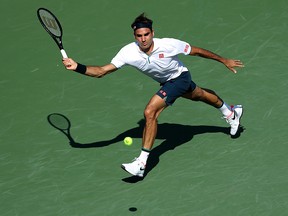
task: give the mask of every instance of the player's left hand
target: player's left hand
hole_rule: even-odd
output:
[[[235,68],[236,67],[242,67],[240,68],[244,67],[244,64],[239,60],[227,59],[223,62],[226,67],[234,73],[238,73],[237,72]]]

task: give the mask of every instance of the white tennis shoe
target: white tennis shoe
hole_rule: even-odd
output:
[[[232,113],[231,115],[227,117],[223,117],[226,121],[231,126],[230,131],[230,135],[235,136],[239,128],[240,124],[240,118],[241,118],[243,113],[243,109],[242,105],[234,105],[236,106],[231,106]]]
[[[146,167],[144,163],[139,160],[139,158],[135,158],[131,163],[125,163],[121,165],[121,168],[128,172],[129,173],[135,176],[143,177],[144,175],[145,167]]]

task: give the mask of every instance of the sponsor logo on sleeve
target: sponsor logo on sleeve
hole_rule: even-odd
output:
[[[190,46],[187,44],[186,45],[184,51],[186,54],[188,51]]]

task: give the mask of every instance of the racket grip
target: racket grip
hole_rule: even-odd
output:
[[[64,49],[61,49],[60,51],[62,55],[63,58],[68,58],[68,57]]]

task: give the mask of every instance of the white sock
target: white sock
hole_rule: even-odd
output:
[[[224,102],[223,101],[223,105],[219,108],[218,107],[219,111],[223,114],[223,116],[227,117],[231,115],[233,113],[230,106],[228,105]]]
[[[150,150],[149,150],[142,148],[141,152],[138,158],[139,160],[145,164],[147,163],[147,160],[150,153]]]

